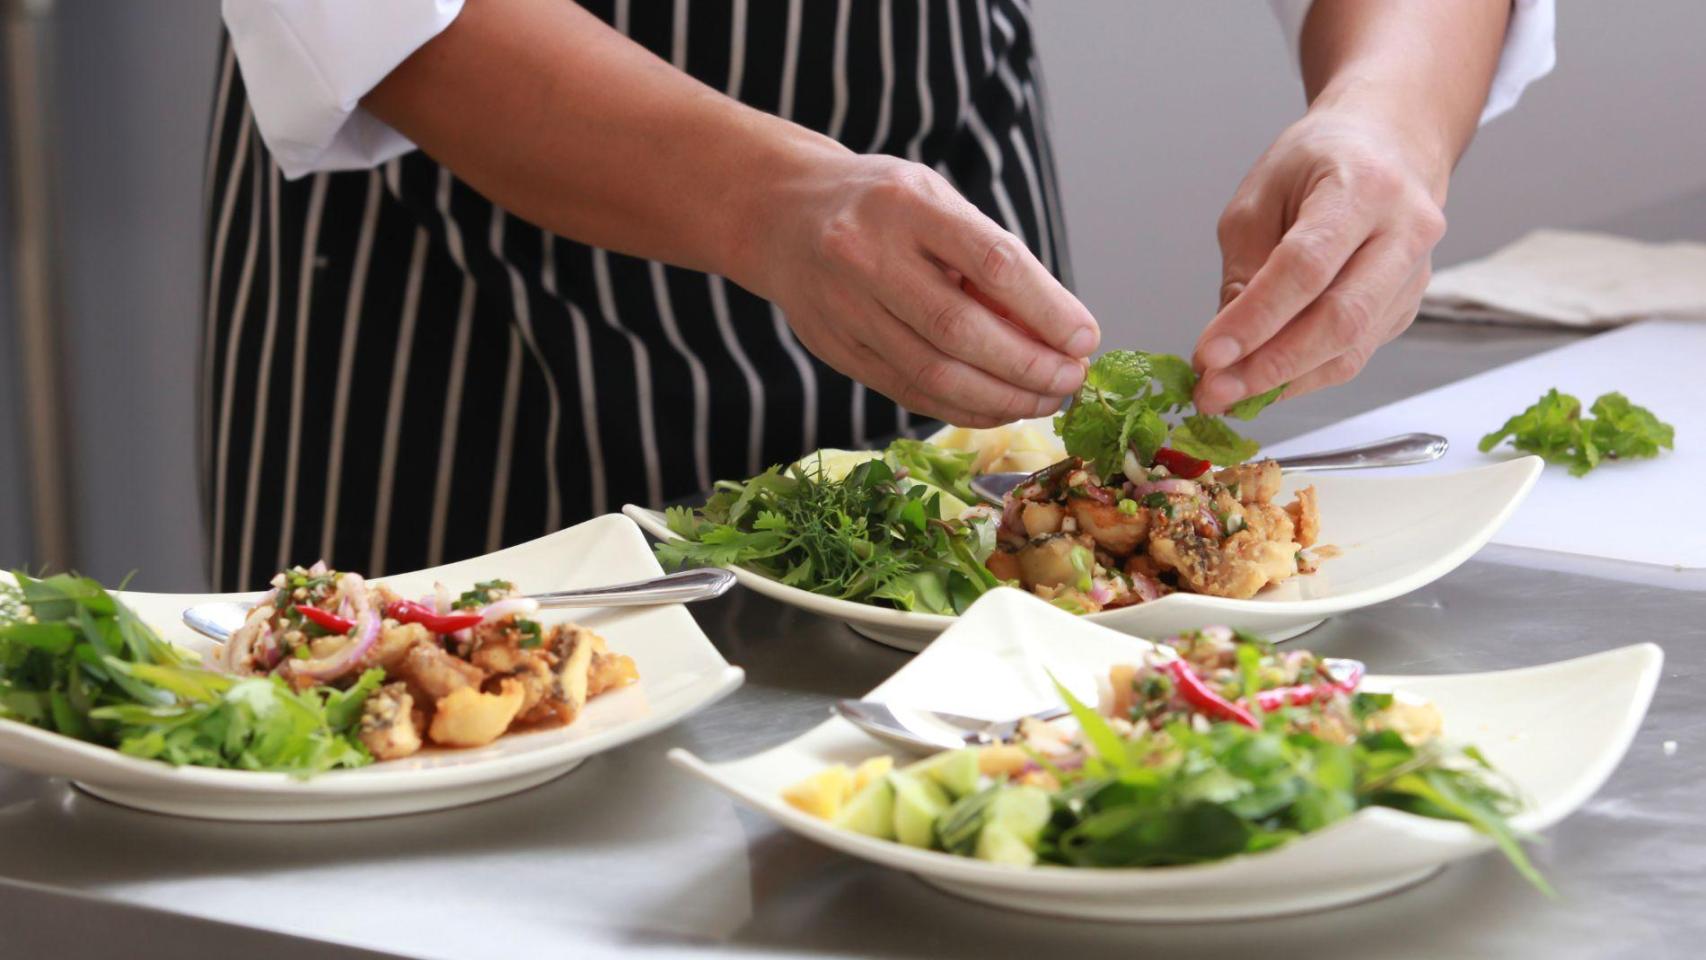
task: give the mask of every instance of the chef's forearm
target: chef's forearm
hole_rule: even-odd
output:
[[[1450,172],[1475,132],[1498,61],[1510,13],[1509,0],[1314,0],[1300,38],[1300,58],[1312,109],[1344,109],[1366,112],[1389,126],[1407,145],[1413,160],[1432,186],[1436,200],[1443,200]]]
[[[362,104],[500,206],[561,235],[614,250],[713,272],[732,273],[764,210],[764,187],[817,157],[847,152],[828,138],[743,105],[700,83],[651,54],[575,4],[552,0],[472,0],[450,27],[400,65],[365,98]]]

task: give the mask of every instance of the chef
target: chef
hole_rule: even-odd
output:
[[[1101,334],[1074,294],[1029,0],[223,0],[227,35],[208,150],[206,310],[201,371],[201,447],[217,589],[254,589],[281,565],[318,559],[375,574],[435,565],[538,536],[633,501],[655,505],[823,446],[856,447],[929,417],[975,426],[1050,413],[1077,387]],[[1551,0],[1273,1],[1300,63],[1310,107],[1257,161],[1221,217],[1222,305],[1196,347],[1199,407],[1212,411],[1285,382],[1294,394],[1345,381],[1412,320],[1440,234],[1449,173],[1480,121],[1505,109],[1552,64]]]

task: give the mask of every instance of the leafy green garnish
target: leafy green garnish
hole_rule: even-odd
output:
[[[1254,456],[1260,446],[1236,433],[1218,417],[1193,412],[1171,429],[1163,417],[1191,409],[1197,378],[1187,361],[1175,355],[1112,350],[1095,359],[1086,373],[1085,381],[1068,410],[1054,418],[1055,428],[1068,453],[1085,461],[1104,480],[1120,472],[1128,448],[1146,465],[1163,445],[1220,465],[1240,464]],[[1285,385],[1236,403],[1227,413],[1246,421],[1277,399]]]
[[[460,594],[451,604],[451,609],[474,609],[488,605],[495,601],[498,595],[509,592],[514,587],[510,581],[500,579],[477,582],[473,588]]]
[[[1567,465],[1571,474],[1580,477],[1596,468],[1604,459],[1655,458],[1662,449],[1674,449],[1674,427],[1658,419],[1651,411],[1630,402],[1622,393],[1610,392],[1597,398],[1590,409],[1591,417],[1582,417],[1580,400],[1553,388],[1527,409],[1507,420],[1503,426],[1480,439],[1479,450],[1488,453],[1509,437],[1515,449],[1539,455],[1550,462]]]
[[[1135,732],[1123,736],[1107,718],[1080,701],[1057,680],[1056,689],[1080,729],[1089,754],[1079,771],[1049,770],[1061,782],[1054,818],[1038,849],[1042,859],[1071,866],[1128,867],[1195,863],[1270,849],[1349,817],[1364,806],[1387,806],[1419,815],[1462,822],[1491,837],[1520,873],[1549,896],[1552,890],[1528,859],[1507,818],[1519,805],[1491,776],[1491,768],[1472,746],[1450,756],[1431,743],[1415,748],[1393,731],[1370,731],[1346,744],[1317,736],[1309,724],[1292,722],[1287,708],[1262,716],[1260,729],[1229,722],[1198,725],[1176,720],[1155,731],[1140,721]],[[1237,659],[1240,685],[1246,695],[1260,688],[1259,671],[1266,642],[1240,634]],[[1352,713],[1359,728],[1394,701],[1390,694],[1358,694],[1353,698]],[[1170,690],[1141,691],[1145,698],[1170,696]]]
[[[366,698],[384,676],[374,670],[349,690],[318,688],[297,692],[279,678],[239,679],[194,665],[194,656],[167,643],[94,580],[64,574],[38,579],[18,572],[15,583],[0,583],[0,717],[30,724],[139,756],[186,764],[309,774],[340,766],[358,766],[372,761],[365,750],[350,734]]]
[[[982,563],[994,549],[994,518],[961,519],[944,504],[944,494],[968,493],[972,459],[908,440],[891,445],[884,458],[861,462],[839,479],[826,478],[820,461],[809,460],[788,468],[775,467],[745,482],[720,482],[708,502],[698,510],[676,507],[666,512],[669,528],[683,539],[658,544],[657,553],[665,567],[741,565],[792,586],[843,599],[881,602],[901,609],[943,614],[960,613],[980,595],[1001,583]]]
[[[1185,418],[1184,422],[1172,432],[1169,443],[1173,448],[1194,457],[1223,465],[1239,464],[1251,459],[1260,449],[1257,443],[1240,435],[1219,418],[1197,414]]]
[[[203,686],[202,694],[167,706],[115,705],[93,710],[92,717],[116,724],[116,746],[122,753],[146,759],[157,759],[173,764],[285,772],[305,776],[333,768],[360,766],[371,762],[371,756],[352,734],[366,699],[384,679],[383,670],[369,670],[347,691],[321,687],[298,692],[277,676],[240,678],[191,667],[147,667],[140,665],[129,668],[162,684],[186,691],[193,685]]]

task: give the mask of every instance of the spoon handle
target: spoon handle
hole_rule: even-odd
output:
[[[724,593],[736,582],[733,574],[723,569],[706,568],[690,570],[631,583],[537,594],[530,596],[543,607],[636,606],[682,603],[712,598]]]
[[[1274,458],[1281,468],[1289,472],[1307,472],[1401,466],[1430,462],[1443,456],[1448,447],[1448,439],[1439,435],[1424,433],[1411,433],[1353,446],[1310,454]]]

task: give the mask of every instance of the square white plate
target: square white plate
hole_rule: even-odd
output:
[[[1323,561],[1315,574],[1297,576],[1243,600],[1179,592],[1152,602],[1088,615],[1085,619],[1134,636],[1167,636],[1213,623],[1226,623],[1278,640],[1294,637],[1330,616],[1379,603],[1412,592],[1451,572],[1484,546],[1530,491],[1543,467],[1540,458],[1529,456],[1450,474],[1430,476],[1396,476],[1376,471],[1285,475],[1280,501],[1288,501],[1296,489],[1313,484],[1317,489],[1321,516],[1320,543],[1338,547],[1339,554]],[[918,651],[956,621],[952,616],[909,612],[828,597],[785,585],[750,570],[732,569],[742,584],[770,598],[845,622],[865,636],[905,650]],[[629,504],[623,511],[656,538],[673,538],[660,513]]]
[[[89,792],[121,804],[169,814],[232,820],[295,821],[371,817],[439,809],[511,794],[562,775],[590,756],[649,735],[724,697],[740,685],[744,673],[724,660],[686,610],[677,605],[646,608],[551,610],[541,615],[546,621],[575,620],[604,634],[613,650],[634,657],[641,679],[634,685],[593,699],[573,724],[563,727],[507,735],[484,747],[465,750],[430,748],[409,758],[297,779],[286,774],[185,767],[139,759],[13,721],[0,720],[0,764],[44,775],[72,779]],[[481,580],[504,578],[529,593],[638,580],[662,573],[644,535],[623,517],[607,515],[500,552],[422,571],[378,578],[405,596],[428,595],[435,580],[457,589]],[[202,653],[212,644],[181,624],[183,609],[210,600],[245,598],[249,596],[129,593],[119,595],[166,639]]]
[[[934,885],[969,898],[1028,912],[1109,920],[1188,921],[1261,917],[1318,909],[1364,899],[1419,881],[1450,861],[1490,850],[1492,842],[1466,825],[1369,807],[1338,823],[1268,852],[1199,865],[1153,868],[1099,869],[1046,866],[1019,868],[908,847],[838,829],[783,802],[779,791],[832,763],[852,763],[890,750],[843,720],[835,717],[788,743],[742,760],[710,765],[685,750],[672,750],[670,759],[795,832],[854,856],[917,874]],[[1475,744],[1511,780],[1529,806],[1512,821],[1521,830],[1537,832],[1559,821],[1591,797],[1619,763],[1644,717],[1663,665],[1660,647],[1644,643],[1559,663],[1491,673],[1431,676],[1370,676],[1365,689],[1410,691],[1438,704],[1451,742]],[[1016,590],[1002,588],[983,597],[929,648],[866,696],[881,703],[999,719],[1057,706],[1049,674],[1086,699],[1095,697],[1095,682],[1113,663],[1130,662],[1148,643],[1096,625]]]

